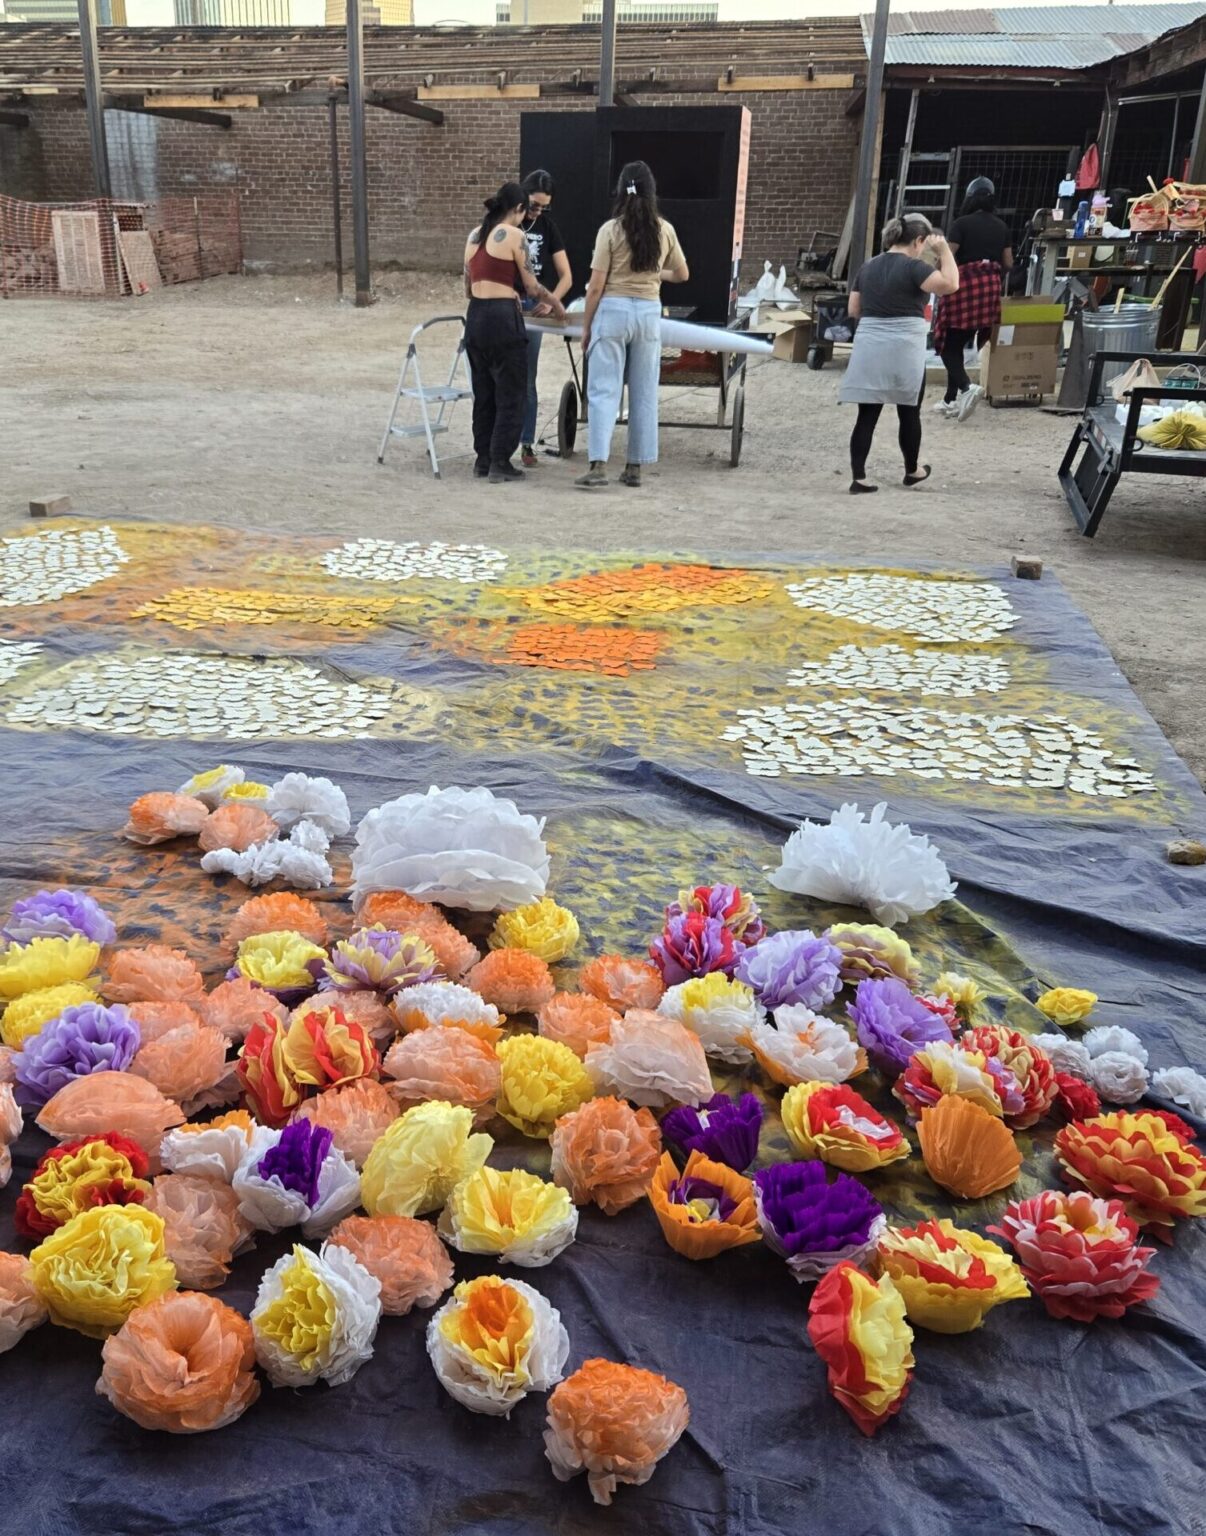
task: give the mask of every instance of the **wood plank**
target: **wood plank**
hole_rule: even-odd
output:
[[[236,109],[257,109],[260,105],[259,95],[221,95],[217,96],[194,94],[163,94],[146,94],[142,103],[145,107],[220,110]]]
[[[60,291],[66,293],[105,294],[106,288],[97,212],[54,209],[51,215]]]
[[[501,87],[484,84],[452,84],[448,85],[419,86],[416,97],[420,101],[490,100],[532,100],[540,98],[541,88],[539,84],[511,84]]]
[[[119,231],[117,238],[127,279],[133,294],[138,295],[161,288],[163,284],[150,233],[145,230]]]
[[[813,90],[851,90],[855,84],[855,76],[851,74],[819,74],[810,79],[805,75],[735,76],[731,81],[724,77],[717,79],[716,90],[723,93],[738,92],[779,92]]]

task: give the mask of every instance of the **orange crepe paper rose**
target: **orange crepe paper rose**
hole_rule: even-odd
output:
[[[294,1118],[304,1117],[332,1131],[335,1147],[360,1168],[376,1140],[399,1115],[399,1107],[389,1090],[381,1083],[369,1078],[358,1078],[304,1100]]]
[[[847,1260],[827,1272],[816,1286],[809,1305],[808,1334],[827,1368],[830,1391],[867,1437],[872,1435],[902,1406],[909,1389],[913,1372],[912,1332],[906,1320],[904,1301],[889,1275],[874,1281]]]
[[[218,1031],[196,1022],[181,1025],[139,1047],[130,1066],[130,1071],[154,1084],[164,1096],[184,1105],[215,1086],[226,1074],[226,1038]]]
[[[196,836],[209,819],[209,809],[202,801],[187,795],[165,792],[152,792],[139,797],[130,805],[127,822],[121,833],[127,840],[144,845],[151,845],[181,836]]]
[[[505,1014],[535,1013],[552,998],[556,989],[547,963],[529,951],[513,948],[500,948],[492,951],[474,966],[465,979],[465,984]]]
[[[275,892],[248,899],[240,906],[223,939],[224,948],[232,954],[236,953],[240,943],[248,937],[263,933],[285,931],[297,932],[318,946],[326,948],[330,938],[328,925],[319,908],[315,903],[292,892]]]
[[[456,980],[465,975],[480,959],[480,952],[434,905],[417,900],[403,892],[386,891],[370,893],[357,911],[357,921],[366,927],[379,923],[391,931],[417,934],[434,952],[442,968],[449,978]]]
[[[869,1172],[910,1155],[910,1147],[901,1130],[846,1084],[812,1081],[796,1084],[788,1090],[781,1103],[781,1116],[790,1144],[800,1159],[816,1158],[851,1173]]]
[[[284,1126],[303,1097],[301,1089],[289,1068],[284,1055],[286,1026],[273,1016],[269,1016],[248,1031],[237,1062],[237,1072],[249,1108],[263,1124],[274,1127]]]
[[[1173,1225],[1179,1219],[1206,1216],[1206,1156],[1169,1125],[1171,1119],[1156,1113],[1117,1111],[1065,1126],[1055,1137],[1055,1154],[1067,1181],[1080,1184],[1097,1196],[1121,1200],[1128,1214],[1152,1236],[1171,1243]]]
[[[557,1119],[551,1138],[551,1162],[553,1182],[566,1190],[578,1206],[593,1201],[609,1217],[634,1203],[648,1191],[662,1151],[661,1132],[649,1108],[633,1109],[626,1101],[613,1097],[598,1097]]]
[[[138,1144],[147,1155],[150,1173],[160,1170],[160,1148],[164,1132],[186,1120],[181,1108],[145,1079],[128,1072],[107,1071],[89,1074],[66,1084],[54,1094],[37,1115],[37,1125],[55,1140],[64,1141],[77,1137],[100,1136],[115,1130]]]
[[[917,1129],[925,1166],[934,1182],[962,1199],[980,1199],[1015,1182],[1021,1167],[1021,1154],[1008,1127],[977,1104],[957,1096],[944,1096],[933,1106],[922,1110]]]
[[[34,1287],[32,1267],[27,1257],[10,1252],[0,1251],[0,1355],[12,1348],[28,1331],[48,1320],[48,1310]]]
[[[144,1047],[178,1028],[200,1026],[202,1022],[199,1012],[192,1004],[181,1002],[143,1002],[130,1003],[128,1010],[130,1016],[139,1027],[140,1047]]]
[[[649,1197],[667,1243],[674,1251],[694,1260],[708,1259],[730,1249],[761,1240],[752,1182],[729,1167],[692,1151],[680,1176],[670,1153],[663,1154],[649,1188]]]
[[[1055,1066],[1044,1050],[1025,1035],[1001,1025],[986,1025],[967,1030],[958,1042],[962,1047],[996,1057],[1013,1075],[1023,1096],[1023,1108],[1019,1113],[1005,1115],[1006,1123],[1016,1129],[1028,1128],[1047,1114],[1058,1095]]]
[[[633,1008],[655,1010],[666,988],[660,972],[652,964],[615,955],[601,955],[582,968],[579,979],[582,989],[596,997],[618,1012],[623,1013]]]
[[[263,1024],[267,1014],[284,1024],[288,1021],[288,1010],[276,997],[243,977],[219,983],[197,1006],[203,1021],[211,1027],[216,1028],[232,1043],[240,1043],[254,1024]]]
[[[176,1269],[179,1285],[205,1291],[220,1286],[227,1277],[233,1256],[248,1244],[254,1231],[240,1214],[238,1194],[223,1180],[200,1173],[161,1174],[155,1179],[144,1205],[164,1220],[164,1250]]]
[[[145,1429],[184,1434],[222,1428],[237,1419],[259,1396],[260,1386],[255,1371],[255,1349],[250,1325],[238,1312],[213,1297],[190,1292],[165,1295],[134,1312],[103,1347],[103,1369],[96,1390],[120,1412]]]
[[[332,1232],[326,1244],[344,1247],[381,1283],[381,1310],[388,1315],[406,1315],[415,1307],[433,1307],[454,1282],[453,1260],[431,1223],[419,1219],[399,1216],[364,1217],[355,1215],[344,1218]]]
[[[338,1005],[323,1006],[313,1003],[295,1009],[285,1032],[282,1049],[284,1067],[299,1086],[323,1089],[366,1076],[376,1076],[380,1069],[380,1057],[362,1026],[349,1019]]]
[[[554,1475],[563,1482],[585,1469],[592,1497],[598,1504],[609,1505],[618,1484],[642,1485],[650,1479],[658,1463],[682,1437],[690,1418],[687,1396],[682,1388],[657,1373],[594,1357],[559,1384],[549,1396],[545,1447]]]
[[[130,1003],[139,1001],[160,1002],[182,1001],[198,1007],[206,994],[201,974],[193,960],[184,951],[157,944],[142,947],[122,949],[115,952],[109,961],[108,978],[102,989],[108,1002]]]
[[[226,848],[240,854],[256,844],[271,840],[279,835],[279,826],[260,806],[233,801],[222,804],[212,812],[199,834],[198,845],[204,853]]]
[[[461,1028],[430,1028],[416,1031],[395,1042],[384,1059],[384,1070],[395,1081],[390,1090],[403,1110],[426,1100],[442,1100],[472,1109],[479,1123],[492,1118],[501,1080],[501,1066],[494,1046]]]
[[[601,1044],[609,1041],[612,1027],[622,1015],[601,999],[586,993],[558,992],[538,1012],[538,1027],[541,1035],[569,1047],[579,1058],[584,1059],[591,1044]]]

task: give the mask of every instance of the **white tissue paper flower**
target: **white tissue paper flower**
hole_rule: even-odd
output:
[[[478,993],[458,983],[443,981],[432,981],[403,988],[393,997],[393,1006],[401,1026],[406,1030],[427,1027],[439,1027],[451,1021],[498,1026],[503,1020],[496,1006],[486,1003]]]
[[[1094,1059],[1108,1053],[1119,1053],[1130,1057],[1144,1066],[1148,1060],[1148,1052],[1137,1035],[1124,1027],[1113,1025],[1102,1025],[1089,1029],[1082,1038],[1084,1046],[1089,1056]]]
[[[324,855],[330,843],[324,831],[313,823],[304,821],[294,827],[288,839],[274,839],[252,845],[242,854],[230,849],[215,849],[201,858],[201,869],[210,874],[230,874],[248,886],[260,886],[278,878],[299,889],[322,889],[333,883],[333,870]]]
[[[452,1190],[436,1224],[441,1239],[460,1252],[496,1256],[500,1261],[528,1268],[544,1267],[568,1247],[576,1237],[579,1214],[567,1191],[522,1169],[500,1170],[482,1165],[459,1182]]]
[[[1028,1043],[1040,1047],[1048,1056],[1058,1071],[1076,1076],[1087,1081],[1091,1062],[1090,1054],[1083,1042],[1058,1033],[1051,1033],[1033,1037]]]
[[[288,843],[293,846],[311,854],[326,854],[330,848],[331,838],[326,828],[318,821],[310,819],[302,819],[295,824],[289,834]]]
[[[1102,1098],[1116,1104],[1131,1104],[1141,1098],[1147,1089],[1148,1079],[1145,1065],[1132,1055],[1119,1051],[1108,1051],[1094,1056],[1090,1064],[1089,1082]]]
[[[217,1178],[229,1185],[243,1161],[256,1160],[278,1139],[277,1132],[254,1123],[249,1134],[238,1124],[191,1131],[177,1128],[166,1133],[161,1144],[161,1159],[165,1168],[174,1173],[195,1173]]]
[[[23,1124],[22,1110],[16,1101],[13,1089],[8,1083],[0,1083],[0,1189],[11,1180],[12,1168],[10,1145],[20,1135]]]
[[[774,1024],[759,1023],[750,1032],[750,1042],[756,1058],[774,1080],[786,1086],[811,1081],[838,1083],[846,1081],[857,1071],[859,1064],[858,1045],[844,1026],[815,1014],[803,1004],[782,1005],[772,1013]]]
[[[380,1284],[346,1247],[326,1246],[321,1256],[297,1245],[263,1275],[250,1319],[258,1361],[274,1386],[304,1387],[324,1379],[333,1387],[347,1382],[370,1357],[381,1313]],[[326,1314],[320,1327],[307,1315],[307,1326],[294,1331],[292,1349],[283,1345],[269,1309],[283,1298],[289,1299],[297,1284],[300,1269],[309,1270],[309,1287],[321,1286],[325,1292]]]
[[[1198,1118],[1206,1119],[1206,1077],[1189,1067],[1161,1068],[1152,1074],[1152,1086],[1162,1095],[1185,1107]]]
[[[562,1379],[569,1352],[569,1337],[558,1312],[537,1290],[521,1281],[485,1276],[459,1284],[451,1298],[433,1316],[427,1328],[427,1349],[437,1377],[450,1396],[472,1411],[503,1417],[531,1390],[546,1391]],[[490,1317],[522,1325],[517,1339],[482,1333],[476,1309],[487,1303]]]
[[[259,1165],[266,1152],[279,1142],[281,1133],[276,1131],[267,1146],[251,1146],[233,1177],[232,1187],[238,1197],[240,1213],[255,1229],[272,1232],[300,1223],[304,1236],[322,1237],[360,1204],[360,1176],[355,1164],[332,1145],[323,1160],[319,1173],[317,1202],[312,1206],[302,1192],[286,1186],[275,1173],[266,1178],[259,1173]]]
[[[175,792],[200,800],[212,810],[216,808],[231,788],[244,782],[246,777],[244,769],[236,765],[222,764],[217,768],[197,773]]]
[[[271,785],[267,803],[267,811],[285,832],[300,821],[310,820],[332,836],[342,836],[351,829],[351,816],[346,796],[342,788],[326,777],[309,775],[291,771]]]
[[[914,835],[907,824],[892,825],[885,820],[886,803],[877,803],[868,819],[854,804],[845,804],[832,815],[828,824],[805,820],[783,847],[781,867],[768,878],[778,889],[830,902],[867,908],[878,922],[890,928],[928,911],[953,895],[956,888],[941,857],[925,836]]]
[[[584,1062],[598,1095],[613,1094],[641,1106],[658,1107],[680,1104],[696,1107],[715,1093],[701,1037],[673,1019],[650,1011],[632,1010],[613,1024],[608,1041],[590,1044]]]
[[[744,1064],[752,1059],[748,1046],[738,1043],[738,1038],[764,1019],[764,1012],[756,1000],[752,988],[741,981],[731,980],[717,971],[703,977],[696,977],[668,989],[658,1003],[657,1011],[679,1022],[699,1036],[707,1055],[729,1064]]]
[[[512,800],[494,796],[490,789],[433,788],[426,795],[408,794],[369,811],[358,826],[352,862],[355,904],[375,890],[401,890],[420,900],[477,911],[509,910],[538,900],[544,895],[549,873],[549,856],[542,837],[544,821],[520,813]]]

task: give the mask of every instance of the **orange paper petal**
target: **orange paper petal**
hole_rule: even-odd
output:
[[[213,1289],[225,1281],[233,1255],[248,1243],[253,1230],[240,1214],[238,1196],[224,1180],[197,1173],[159,1174],[144,1204],[164,1220],[164,1244],[167,1255],[174,1265],[180,1286],[201,1290]]]
[[[917,1130],[925,1166],[935,1182],[961,1199],[978,1199],[1014,1183],[1021,1166],[1021,1155],[1011,1132],[999,1119],[968,1099],[950,1095],[922,1111]]]
[[[363,1165],[373,1144],[398,1116],[400,1109],[393,1096],[384,1085],[370,1078],[359,1078],[322,1092],[303,1102],[294,1118],[304,1117],[333,1131],[335,1147],[359,1167]]]
[[[620,1013],[633,1008],[652,1010],[656,1008],[665,990],[663,979],[655,967],[642,961],[629,960],[617,955],[603,955],[591,961],[582,969],[579,979],[581,987]]]
[[[414,1218],[388,1215],[373,1217],[349,1216],[333,1230],[328,1243],[346,1248],[380,1282],[382,1311],[389,1315],[405,1315],[414,1307],[433,1307],[454,1281],[453,1259],[430,1223]]]
[[[72,1080],[52,1096],[37,1116],[37,1125],[57,1141],[118,1131],[133,1140],[147,1153],[152,1173],[160,1168],[159,1156],[163,1133],[170,1127],[181,1124],[186,1119],[178,1104],[166,1098],[153,1084],[128,1072],[103,1071]]]
[[[508,1014],[536,1012],[552,998],[556,989],[547,963],[528,951],[512,948],[499,948],[488,953],[467,975],[465,983],[502,1012]]]
[[[434,952],[444,972],[450,979],[458,980],[476,964],[481,953],[434,905],[417,900],[403,892],[386,891],[370,893],[357,912],[358,923],[368,926],[379,923],[392,931],[417,934]]]
[[[14,1253],[0,1251],[0,1354],[13,1347],[25,1333],[47,1320],[48,1310],[33,1286],[31,1263],[27,1257]]]
[[[111,958],[103,991],[108,1002],[130,1003],[140,1001],[164,1002],[181,1001],[197,1006],[202,1002],[205,990],[200,971],[194,961],[183,951],[152,943],[144,947],[117,950]]]
[[[154,1002],[140,1001],[128,1005],[129,1016],[139,1025],[141,1047],[160,1039],[169,1032],[184,1027],[197,1027],[202,1023],[197,1010],[192,1004],[181,1002]]]
[[[253,845],[273,839],[279,832],[278,824],[261,808],[252,804],[233,801],[220,805],[209,817],[198,838],[199,847],[206,852],[222,849],[244,852]]]
[[[240,943],[248,937],[264,933],[288,931],[297,932],[320,947],[327,947],[329,938],[328,926],[317,904],[292,892],[276,892],[248,899],[239,908],[224,938],[224,947],[234,955]]]
[[[180,1025],[159,1037],[141,1045],[130,1065],[130,1071],[154,1084],[164,1096],[183,1105],[214,1087],[226,1074],[226,1039],[219,1031],[195,1022]]]
[[[589,1047],[592,1043],[604,1043],[609,1040],[612,1026],[622,1015],[599,998],[587,993],[558,992],[538,1012],[539,1032],[545,1037],[566,1045],[583,1060]]]
[[[649,1198],[668,1244],[675,1251],[692,1260],[708,1259],[732,1248],[759,1241],[761,1237],[751,1181],[727,1166],[709,1159],[697,1151],[691,1151],[681,1177],[670,1154],[663,1154],[649,1188]],[[736,1204],[727,1219],[693,1220],[692,1207],[670,1201],[670,1190],[680,1178],[698,1178],[718,1188]]]
[[[636,1201],[646,1192],[657,1168],[662,1146],[660,1130],[649,1108],[633,1109],[626,1101],[608,1096],[593,1099],[557,1120],[551,1139],[553,1181],[567,1190],[576,1204],[583,1205],[593,1200],[606,1215],[613,1215]]]
[[[221,983],[197,1005],[205,1024],[220,1031],[228,1041],[238,1044],[253,1026],[264,1023],[265,1013],[272,1015],[282,1025],[288,1023],[288,1009],[270,993],[243,977]]]
[[[418,1030],[397,1041],[389,1050],[383,1062],[385,1072],[395,1080],[392,1091],[402,1110],[431,1099],[469,1107],[482,1121],[491,1117],[500,1086],[501,1067],[494,1046],[465,1029],[439,1027]]]
[[[124,837],[135,843],[150,845],[184,835],[197,835],[205,825],[210,814],[203,802],[190,796],[163,792],[153,792],[137,798],[130,807],[127,822],[121,831]]]
[[[598,1503],[609,1504],[618,1483],[642,1484],[649,1480],[659,1460],[673,1447],[688,1426],[689,1412],[686,1391],[664,1377],[635,1367],[594,1357],[558,1385],[549,1397],[545,1449],[555,1474],[564,1480],[585,1469],[592,1495]]]

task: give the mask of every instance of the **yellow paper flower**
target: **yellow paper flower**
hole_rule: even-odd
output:
[[[27,944],[12,944],[0,957],[0,999],[10,1001],[32,992],[53,988],[69,983],[79,983],[91,987],[96,978],[94,974],[102,946],[77,934],[67,937],[36,937]]]
[[[295,1245],[292,1262],[278,1275],[279,1294],[254,1316],[256,1331],[270,1340],[306,1374],[312,1374],[328,1352],[336,1316],[336,1299],[308,1258],[307,1252]]]
[[[501,1066],[501,1080],[497,1103],[498,1113],[527,1136],[541,1138],[551,1135],[556,1119],[586,1102],[595,1093],[592,1081],[582,1062],[568,1046],[539,1035],[517,1035],[499,1043],[497,1053]]]
[[[499,915],[489,938],[490,948],[513,948],[525,950],[552,964],[564,959],[573,949],[579,938],[579,924],[572,912],[560,906],[552,898],[547,897]]]
[[[888,1228],[877,1249],[884,1270],[892,1278],[903,1299],[911,1323],[941,1333],[963,1333],[980,1327],[989,1311],[1001,1302],[1025,1298],[1031,1293],[1017,1264],[1000,1246],[972,1231],[955,1227],[951,1220],[925,1221],[912,1228]]]
[[[176,1271],[165,1254],[163,1218],[137,1205],[107,1205],[80,1212],[31,1252],[33,1285],[48,1308],[52,1321],[94,1337],[102,1337],[118,1329],[134,1309],[177,1287]]]
[[[844,1271],[850,1288],[849,1341],[861,1358],[868,1386],[861,1398],[864,1410],[875,1416],[887,1411],[907,1387],[914,1360],[911,1349],[912,1333],[907,1321],[904,1299],[888,1276],[874,1282],[852,1266]]]
[[[225,787],[221,792],[220,798],[222,803],[249,803],[262,806],[268,800],[271,786],[254,781],[242,781]]]
[[[300,934],[290,931],[278,931],[250,936],[241,942],[238,949],[236,965],[240,973],[249,980],[273,991],[286,991],[314,987],[314,977],[308,968],[309,961],[326,959],[326,952]]]
[[[1088,990],[1065,987],[1049,989],[1037,999],[1036,1006],[1044,1015],[1063,1028],[1076,1026],[1086,1019],[1098,1001],[1098,995]]]
[[[177,791],[178,795],[199,799],[210,808],[215,807],[229,787],[242,781],[244,777],[244,770],[236,765],[224,764],[195,774]]]
[[[532,1307],[521,1291],[496,1276],[484,1276],[458,1284],[454,1293],[456,1306],[442,1309],[438,1324],[440,1334],[495,1378],[526,1387],[529,1380],[526,1366],[535,1327]]]
[[[19,1050],[26,1039],[38,1033],[45,1023],[59,1015],[66,1008],[88,1002],[100,1002],[100,995],[93,988],[81,982],[69,982],[54,986],[50,986],[27,992],[8,1004],[0,1024],[0,1038],[5,1046]]]
[[[456,1184],[483,1165],[494,1144],[491,1135],[472,1132],[473,1110],[434,1099],[410,1109],[391,1125],[374,1144],[364,1164],[361,1177],[362,1203],[370,1215],[416,1216],[442,1207]]]
[[[963,1020],[970,1023],[979,1006],[988,996],[988,992],[972,979],[957,973],[944,971],[937,978],[933,988],[935,995],[948,997]]]
[[[483,1166],[453,1189],[437,1226],[442,1236],[461,1252],[489,1254],[526,1267],[539,1267],[548,1263],[574,1239],[579,1217],[568,1192],[521,1169],[503,1171]]]

